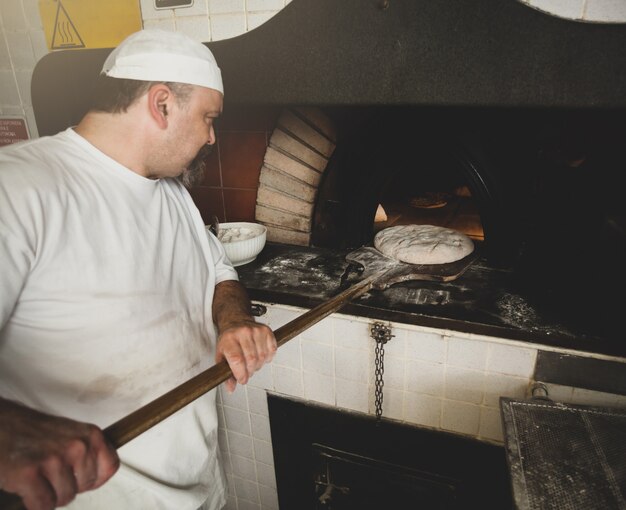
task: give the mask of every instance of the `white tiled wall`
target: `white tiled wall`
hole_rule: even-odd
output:
[[[35,64],[47,51],[43,29],[39,15],[38,0],[0,0],[0,116],[17,116],[26,118],[31,138],[38,136],[30,99],[30,80]],[[261,25],[285,7],[292,0],[195,0],[190,7],[174,9],[154,9],[154,0],[136,0],[140,5],[144,27],[155,27],[184,32],[197,40],[205,42],[219,40],[240,35]],[[583,21],[612,22],[626,22],[626,0],[518,0],[534,8],[563,17]]]
[[[266,391],[362,413],[373,414],[374,342],[368,333],[373,320],[336,314],[323,320],[280,348],[273,361],[252,378],[249,384],[230,394],[220,389],[221,445],[231,489],[228,509],[274,510],[278,509],[266,398]],[[500,396],[528,398],[538,349],[526,344],[499,339],[392,323],[392,339],[385,347],[383,417],[408,424],[445,430],[491,442],[502,443],[502,434],[499,401]],[[626,397],[547,384],[551,399],[574,403],[619,406],[626,407]],[[268,305],[268,313],[260,319],[275,329],[303,313],[301,309],[278,305]]]

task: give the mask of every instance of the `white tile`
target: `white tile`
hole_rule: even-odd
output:
[[[0,3],[0,18],[1,16],[3,26],[6,32],[27,29],[26,21],[21,0],[2,0]]]
[[[479,404],[483,401],[485,378],[485,372],[450,366],[447,366],[445,373],[445,391],[444,396],[448,399],[456,400],[470,403]]]
[[[246,388],[240,385],[237,385],[232,393],[229,393],[226,389],[225,385],[221,384],[218,389],[221,400],[223,404],[228,406],[234,408],[247,411],[248,407]]]
[[[32,45],[31,44],[29,33],[25,30],[20,32],[6,32],[5,35],[7,40],[9,52],[14,69],[19,70],[33,70],[36,62]]]
[[[234,432],[230,431],[227,431],[228,446],[230,451],[231,455],[239,455],[250,459],[254,459],[253,446],[253,441],[251,437]]]
[[[264,416],[269,416],[266,391],[261,389],[255,388],[248,385],[246,389],[247,391],[249,408],[250,412]]]
[[[273,359],[272,364],[275,366],[279,366],[288,367],[297,370],[301,370],[302,367],[301,362],[301,356],[300,341],[297,337],[289,341],[289,342],[278,348]]]
[[[228,495],[226,506],[221,510],[238,510],[236,498],[234,495],[234,486],[233,488],[231,483],[230,486],[229,490],[232,490],[233,493]]]
[[[369,390],[367,384],[360,383],[355,381],[343,380],[336,380],[336,405],[341,408],[349,409],[366,413],[368,412]]]
[[[262,25],[275,16],[279,11],[263,11],[259,12],[247,13],[247,30],[249,31],[254,29]]]
[[[238,510],[261,510],[261,508],[260,503],[255,502],[251,502],[247,500],[240,498],[238,498]]]
[[[617,407],[621,397],[626,401],[626,397],[621,396],[615,394],[596,391],[579,388],[573,388],[572,397],[572,403],[582,405],[604,407]]]
[[[531,349],[510,345],[492,343],[489,346],[489,352],[487,366],[487,371],[529,378],[533,375],[537,353],[536,349]]]
[[[257,466],[257,475],[259,484],[262,485],[271,487],[276,488],[276,484],[275,471],[273,464],[267,464],[260,462],[257,458],[256,468]]]
[[[237,508],[236,503],[236,498],[232,473],[226,476],[226,481],[228,497],[228,501],[232,501],[234,506],[230,507],[235,509]],[[226,508],[229,508],[228,503],[224,510],[226,510]]]
[[[569,386],[560,385],[549,383],[542,383],[547,387],[548,393],[548,398],[555,402],[566,403],[571,403],[572,401],[573,388]]]
[[[223,410],[226,428],[227,430],[250,436],[251,434],[250,420],[248,412],[226,406],[223,406]]]
[[[615,22],[626,22],[626,2],[623,0],[587,0],[584,19],[590,21]]]
[[[479,437],[499,442],[503,442],[503,434],[501,416],[499,408],[485,407],[481,407],[479,431]]]
[[[259,485],[259,494],[260,498],[261,506],[263,510],[279,510],[277,492],[276,488]]]
[[[420,394],[410,393],[406,393],[404,401],[404,419],[410,423],[439,428],[441,424],[441,417],[442,401],[438,398]]]
[[[500,407],[500,397],[519,398],[526,398],[528,394],[528,386],[530,381],[522,377],[518,377],[502,374],[496,374],[488,371],[485,375],[485,397],[482,403],[487,406],[496,407]]]
[[[218,411],[219,426],[218,433],[218,442],[220,450],[227,453],[229,452],[229,446],[227,437],[227,433],[225,429],[224,424],[223,417],[221,413],[221,407]]]
[[[299,397],[303,397],[303,390],[302,375],[301,371],[279,366],[273,366],[272,368],[275,385],[275,391],[288,395]]]
[[[392,389],[384,385],[383,392],[383,398],[382,415],[387,418],[397,420],[404,420],[404,398],[405,392],[403,391]]]
[[[332,346],[303,341],[301,345],[302,355],[302,364],[305,372],[311,372],[323,375],[330,376],[334,375],[334,359]]]
[[[264,365],[259,371],[255,372],[251,378],[248,382],[248,386],[263,389],[272,390],[274,389],[273,380],[272,362]]]
[[[203,16],[208,22],[208,0],[194,0],[192,5],[186,7],[174,9],[175,14],[177,17],[192,16]]]
[[[220,14],[236,12],[245,11],[245,0],[209,0],[209,11],[211,15],[216,14]]]
[[[165,19],[148,19],[143,22],[143,27],[146,29],[157,29],[171,31],[176,32],[175,19],[172,17]]]
[[[27,27],[31,29],[37,29],[43,32],[43,27],[41,18],[39,10],[38,0],[22,0],[22,4],[24,11],[26,22]]]
[[[207,16],[195,16],[193,17],[176,17],[176,25],[177,31],[181,32],[198,42],[206,42],[210,41],[210,28],[209,21]]]
[[[2,105],[0,100],[0,112],[2,115],[14,117],[23,117],[25,114],[25,109],[20,105],[10,106],[12,105]],[[0,90],[1,93],[1,87]],[[1,94],[0,97],[1,99]]]
[[[406,356],[409,358],[441,363],[445,361],[446,353],[446,341],[442,335],[434,333],[408,330],[407,334],[406,345]]]
[[[34,112],[32,106],[24,106],[24,112],[27,122],[27,128],[31,139],[38,138],[38,132],[35,119]]]
[[[335,379],[331,377],[309,372],[304,372],[303,376],[304,380],[304,397],[309,400],[329,405],[335,405]]]
[[[252,436],[257,439],[261,439],[267,441],[271,441],[271,433],[269,419],[269,417],[251,413],[250,416],[250,421],[252,432]]]
[[[277,306],[271,306],[268,310],[266,317],[269,326],[273,329],[277,329],[282,326],[290,322],[298,317],[302,313],[299,311],[297,311],[290,308],[285,308]]]
[[[404,390],[406,360],[402,359],[394,358],[385,355],[383,368],[384,366],[383,379],[385,388],[391,388],[400,390]]]
[[[406,356],[406,340],[407,332],[405,329],[394,327],[392,330],[393,337],[384,345],[385,358],[400,358],[404,359]]]
[[[235,488],[235,492],[238,500],[243,499],[247,501],[259,504],[258,488],[258,484],[254,482],[246,479],[235,476],[233,476],[233,480]],[[242,503],[239,500],[238,503]]]
[[[273,10],[280,11],[284,6],[284,0],[247,0],[247,11],[260,11]]]
[[[11,71],[6,71],[0,70],[0,105],[3,105],[3,111],[5,105],[10,106],[14,106],[21,105],[20,99],[14,73]]]
[[[583,8],[583,0],[530,0],[528,4],[547,13],[548,13],[565,18],[574,19],[578,19],[582,16]],[[592,2],[594,0],[587,0],[588,2]]]
[[[30,38],[33,49],[34,55],[37,62],[42,58],[49,53],[45,36],[43,30],[37,29],[31,29],[28,33]]]
[[[232,467],[231,456],[228,452],[221,449],[220,448],[220,452],[219,452],[221,464],[226,475],[232,475]]]
[[[486,365],[488,347],[488,343],[482,341],[465,339],[454,337],[447,338],[447,363],[454,366],[479,370],[483,370]]]
[[[360,321],[348,318],[336,317],[333,324],[334,340],[335,347],[342,347],[354,349],[359,349],[368,351],[374,342],[370,335],[370,323],[364,321]]]
[[[475,436],[478,434],[480,419],[480,406],[466,403],[448,400],[444,400],[442,406],[442,411],[441,428],[455,432]]]
[[[257,461],[267,465],[274,465],[273,451],[271,442],[255,439],[254,442],[254,447],[255,457]]]
[[[300,334],[303,342],[313,342],[332,345],[333,341],[333,321],[332,317],[326,317],[326,318],[315,324]]]
[[[442,396],[444,389],[444,365],[436,363],[424,362],[415,360],[411,360],[406,363],[405,382],[405,389],[410,392],[430,395],[435,396]]]
[[[7,45],[4,37],[0,37],[0,71],[4,70],[8,71],[12,71],[12,66],[9,54]]]
[[[368,380],[368,373],[373,370],[373,363],[370,368],[369,354],[362,350],[335,348],[335,375],[337,378],[346,379],[354,381],[359,381],[366,384]]]
[[[232,473],[234,476],[256,482],[257,479],[255,462],[251,459],[232,454],[231,459]]]
[[[526,398],[529,381],[528,379],[488,372],[485,376],[485,388],[484,405],[494,407],[499,407],[499,403],[500,397],[518,398],[521,399]]]

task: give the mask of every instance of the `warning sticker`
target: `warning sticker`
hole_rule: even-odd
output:
[[[0,117],[0,147],[27,140],[29,139],[29,135],[27,127],[26,120],[22,118],[12,118]]]
[[[117,0],[108,0],[104,2],[100,0],[39,0],[39,8],[49,50],[92,48],[104,48],[115,47],[128,35],[142,28],[142,23],[139,1]]]

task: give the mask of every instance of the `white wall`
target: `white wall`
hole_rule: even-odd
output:
[[[370,336],[371,319],[334,314],[305,331],[279,349],[272,363],[253,376],[248,385],[239,386],[233,395],[219,389],[220,445],[229,484],[229,502],[226,510],[278,510],[278,504],[266,393],[270,392],[359,413],[374,415],[374,342]],[[528,398],[539,346],[510,340],[389,322],[394,336],[385,346],[383,417],[408,425],[443,430],[490,442],[501,443],[503,439],[499,406],[499,397]],[[547,384],[550,398],[560,402],[626,408],[626,396],[616,395]],[[306,311],[295,307],[267,304],[268,313],[259,319],[275,330]]]
[[[30,99],[30,80],[35,64],[47,51],[43,29],[39,15],[38,0],[0,0],[0,116],[12,116],[25,117],[32,137],[38,137]],[[292,0],[194,0],[193,6],[186,8],[158,10],[154,9],[154,0],[128,0],[140,2],[144,27],[156,27],[184,32],[197,40],[205,42],[234,37],[253,29],[265,22],[287,5]],[[566,18],[580,21],[599,22],[626,22],[626,0],[519,0],[534,8]]]

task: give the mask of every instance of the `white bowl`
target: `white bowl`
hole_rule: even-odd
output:
[[[257,223],[247,222],[228,222],[219,224],[218,238],[221,242],[229,259],[234,266],[239,266],[253,261],[261,251],[265,245],[267,228],[263,225]]]

